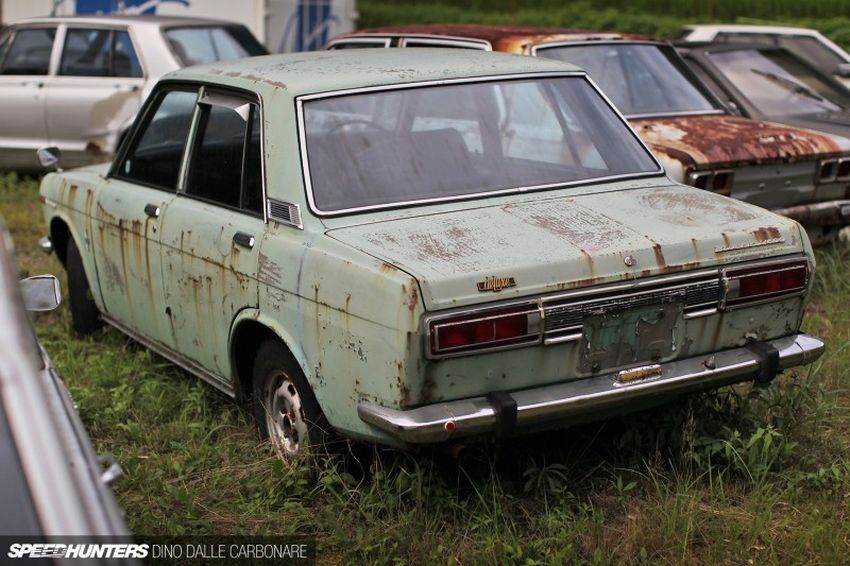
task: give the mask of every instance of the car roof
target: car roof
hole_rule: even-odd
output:
[[[204,18],[173,16],[143,15],[77,15],[73,16],[37,17],[23,19],[11,22],[7,25],[12,26],[39,24],[57,24],[62,23],[85,24],[116,25],[141,25],[159,27],[206,25],[241,25],[236,23],[222,20]]]
[[[731,24],[727,25],[684,25],[682,29],[692,32],[687,41],[691,41],[691,36],[694,41],[709,40],[713,40],[715,35],[722,32],[747,33],[757,34],[756,33],[814,36],[821,35],[817,30],[807,28],[784,26],[773,26]]]
[[[416,24],[362,29],[352,33],[339,36],[335,39],[368,35],[432,36],[473,39],[488,42],[495,51],[518,51],[515,46],[528,45],[535,45],[543,43],[563,41],[626,40],[655,41],[652,37],[644,35],[570,28],[521,26],[509,26],[474,24]]]
[[[414,50],[392,49],[369,49],[322,51],[257,57],[184,68],[165,75],[162,80],[213,81],[217,83],[259,92],[284,89],[294,96],[348,89],[451,79],[533,73],[584,72],[574,66],[554,60],[472,50],[424,48]]]

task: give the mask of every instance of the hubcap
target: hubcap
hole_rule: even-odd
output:
[[[304,414],[301,399],[292,381],[284,372],[277,370],[267,378],[265,391],[266,427],[274,447],[281,457],[290,457],[303,454],[307,446],[307,424]]]

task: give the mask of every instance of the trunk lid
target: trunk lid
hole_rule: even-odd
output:
[[[327,235],[406,271],[419,281],[425,308],[432,310],[476,304],[722,264],[742,260],[804,251],[798,224],[759,208],[695,188],[672,185],[579,195],[547,195],[521,202],[442,212],[332,229]]]
[[[629,121],[640,137],[656,151],[694,167],[700,169],[803,160],[813,160],[850,151],[850,140],[840,136],[786,125],[748,119],[727,115],[704,115],[633,119]]]

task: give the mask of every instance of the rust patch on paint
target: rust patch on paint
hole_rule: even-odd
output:
[[[758,242],[764,242],[770,240],[775,240],[781,237],[781,234],[778,228],[772,227],[764,227],[754,230],[753,234]]]

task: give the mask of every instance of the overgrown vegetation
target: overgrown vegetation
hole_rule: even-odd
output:
[[[749,0],[678,1],[674,0],[538,0],[523,2],[519,0],[473,0],[469,2],[417,0],[359,0],[360,26],[365,27],[413,23],[488,23],[492,24],[548,26],[642,33],[660,37],[672,37],[683,25],[701,23],[736,23],[803,26],[816,28],[843,46],[850,46],[850,18],[846,17],[848,4],[843,0],[810,0],[803,2],[788,0],[775,0],[768,2]]]
[[[524,564],[588,562],[842,562],[846,559],[848,496],[850,492],[850,425],[847,414],[850,355],[850,253],[838,249],[818,252],[819,268],[805,329],[828,340],[828,353],[810,368],[788,373],[766,388],[738,386],[603,423],[519,439],[500,446],[469,446],[455,460],[444,453],[378,453],[372,479],[359,481],[331,464],[315,473],[299,465],[280,463],[269,446],[258,443],[249,412],[112,329],[104,329],[85,341],[71,338],[67,307],[34,318],[39,335],[67,382],[98,451],[113,453],[126,471],[114,489],[135,533],[300,534],[316,537],[322,562],[490,562]],[[30,273],[50,272],[65,276],[56,259],[37,250],[36,241],[43,231],[35,180],[0,175],[0,210],[15,237],[20,267]]]

